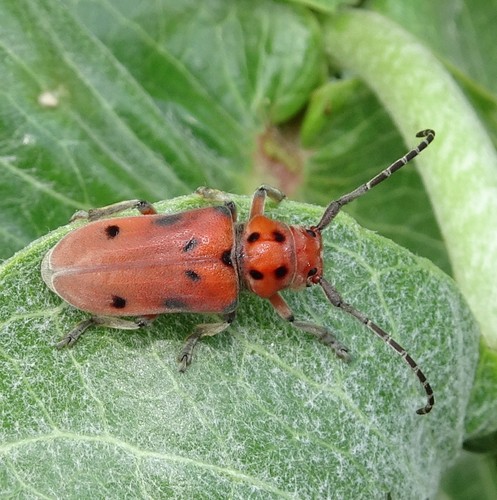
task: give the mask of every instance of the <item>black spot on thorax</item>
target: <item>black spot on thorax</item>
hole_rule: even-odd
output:
[[[279,267],[275,269],[274,274],[277,279],[282,279],[286,277],[289,271],[287,267],[283,265],[284,266],[279,266]]]
[[[233,265],[232,259],[231,256],[231,250],[226,250],[222,253],[221,257],[221,261],[226,265],[232,267]]]
[[[253,269],[252,268],[249,272],[249,275],[255,280],[262,280],[264,277],[263,273],[257,270]]]
[[[311,277],[317,274],[318,270],[315,266],[314,268],[311,268],[308,272],[307,277]]]
[[[258,232],[252,232],[247,238],[247,242],[250,243],[256,242],[260,237],[260,233]]]

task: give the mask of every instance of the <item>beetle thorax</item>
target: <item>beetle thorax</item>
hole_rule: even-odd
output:
[[[311,274],[322,273],[321,237],[319,233],[312,231],[312,237],[309,230],[298,227],[290,226],[262,215],[256,215],[245,226],[240,238],[239,250],[239,267],[241,278],[246,288],[265,299],[286,288],[300,288],[308,283],[309,270],[317,269]]]

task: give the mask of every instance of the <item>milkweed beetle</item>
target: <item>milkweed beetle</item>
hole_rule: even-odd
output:
[[[222,316],[222,322],[198,325],[188,337],[178,358],[180,372],[185,370],[191,362],[194,347],[202,337],[215,335],[226,329],[234,321],[240,290],[246,289],[269,301],[280,316],[334,350],[339,358],[348,359],[348,349],[337,341],[327,327],[308,322],[295,320],[293,313],[279,292],[287,288],[296,289],[317,284],[321,286],[329,302],[357,319],[389,345],[409,365],[426,392],[427,402],[417,413],[426,415],[434,406],[434,394],[425,376],[411,356],[381,328],[343,299],[335,288],[323,277],[322,242],[321,232],[331,223],[343,206],[358,198],[409,162],[431,143],[435,135],[431,129],[416,134],[424,139],[417,146],[366,183],[328,204],[318,224],[310,227],[291,226],[263,215],[266,196],[279,203],[285,196],[277,189],[264,185],[254,193],[248,223],[236,222],[236,206],[220,191],[204,188],[197,190],[201,196],[224,204],[161,216],[149,202],[137,200],[125,201],[98,209],[77,212],[73,217],[87,219],[90,223],[75,230],[64,237],[44,257],[41,268],[43,279],[50,289],[71,305],[92,314],[90,318],[81,322],[56,345],[60,348],[73,345],[89,326],[98,325],[121,329],[136,329],[146,326],[159,314],[177,312],[216,313]],[[146,217],[138,216],[108,219],[107,217],[133,207]],[[124,320],[121,316],[135,316],[134,320]]]

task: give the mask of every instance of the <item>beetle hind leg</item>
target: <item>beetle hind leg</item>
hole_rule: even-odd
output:
[[[77,341],[82,334],[90,327],[96,324],[93,317],[86,320],[84,320],[79,323],[65,336],[55,345],[59,349],[66,347],[72,347]]]
[[[183,348],[177,359],[179,364],[178,368],[180,372],[185,372],[188,367],[191,363],[193,358],[193,352],[196,345],[201,338],[209,336],[213,336],[226,330],[235,319],[235,312],[233,312],[223,316],[224,322],[201,324],[196,326],[193,332],[187,337]]]
[[[92,326],[103,326],[111,328],[127,330],[135,330],[149,325],[155,317],[153,314],[149,316],[138,317],[133,320],[126,320],[118,317],[94,316],[80,322],[65,336],[56,344],[57,349],[61,349],[65,347],[72,347],[83,334]]]

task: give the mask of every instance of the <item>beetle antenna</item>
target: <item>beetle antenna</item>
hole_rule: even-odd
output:
[[[386,179],[413,159],[431,143],[435,137],[435,132],[431,128],[417,132],[416,137],[424,137],[423,141],[420,142],[417,147],[412,149],[402,157],[393,163],[370,180],[349,193],[342,196],[338,199],[331,202],[327,207],[320,221],[314,229],[320,231],[326,228],[336,216],[343,206],[360,197],[368,191]]]
[[[370,320],[367,316],[362,313],[349,304],[343,301],[339,293],[331,284],[321,277],[319,283],[328,299],[332,305],[350,314],[364,324],[387,344],[406,362],[417,377],[424,389],[427,397],[427,404],[415,412],[421,416],[430,412],[435,402],[433,391],[424,374],[414,360],[403,347],[399,344],[387,333],[381,328]]]

